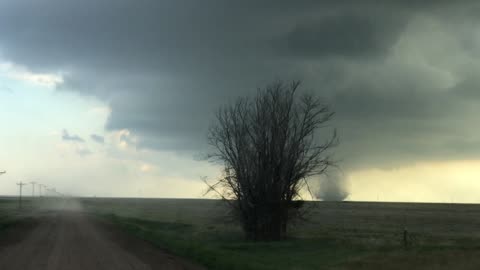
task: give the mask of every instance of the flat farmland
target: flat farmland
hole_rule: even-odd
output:
[[[254,243],[243,240],[241,231],[229,214],[228,210],[221,201],[213,200],[179,199],[132,199],[93,198],[81,200],[84,211],[102,216],[113,221],[130,233],[137,235],[163,248],[196,261],[210,269],[406,269],[478,269],[480,265],[480,205],[468,204],[392,203],[372,202],[310,202],[306,204],[305,219],[292,225],[290,229],[290,240],[279,242]]]

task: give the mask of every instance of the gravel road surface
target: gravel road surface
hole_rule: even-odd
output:
[[[66,211],[59,211],[46,214],[36,219],[35,223],[30,226],[20,226],[7,231],[7,235],[0,236],[0,270],[7,270],[133,270],[176,269],[196,270],[201,268],[183,259],[171,255],[166,252],[152,246],[146,242],[124,233],[112,225],[107,224],[80,212]]]

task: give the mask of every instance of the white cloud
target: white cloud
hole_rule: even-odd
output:
[[[107,106],[98,106],[100,107],[95,107],[89,110],[88,111],[87,113],[92,115],[96,117],[101,117],[106,119],[110,114],[111,112],[111,108]]]
[[[151,172],[154,168],[154,166],[150,164],[142,164],[140,167],[140,171],[146,173],[147,173]]]
[[[5,75],[10,78],[14,79],[28,82],[43,86],[54,87],[62,83],[63,83],[63,76],[59,74],[43,73],[35,73],[29,70],[25,67],[6,61],[8,62],[0,62],[0,73]]]
[[[136,149],[137,141],[137,140],[136,136],[131,133],[128,129],[122,129],[124,130],[115,131],[111,133],[111,139],[114,145],[120,149],[123,150],[129,150]]]

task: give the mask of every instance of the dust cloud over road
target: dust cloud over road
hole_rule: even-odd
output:
[[[36,225],[12,229],[6,237],[11,239],[7,241],[0,238],[0,269],[5,270],[86,270],[115,270],[184,269],[202,269],[180,258],[176,257],[157,249],[145,242],[132,236],[125,234],[113,226],[102,222],[79,211],[71,211],[59,210],[46,213],[37,219]]]

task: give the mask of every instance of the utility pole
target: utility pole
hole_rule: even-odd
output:
[[[46,191],[47,197],[54,197],[55,193],[55,189],[53,188],[47,188],[45,189]]]
[[[22,209],[22,190],[24,185],[27,185],[27,183],[20,182],[16,184],[19,186],[19,208]]]
[[[43,192],[42,194],[41,192],[41,197],[43,193],[43,198],[44,197],[48,196],[48,187],[46,185],[42,184],[41,183],[41,187],[43,187]]]
[[[34,198],[35,194],[35,188],[36,182],[30,182],[30,183],[32,186],[32,200]]]

